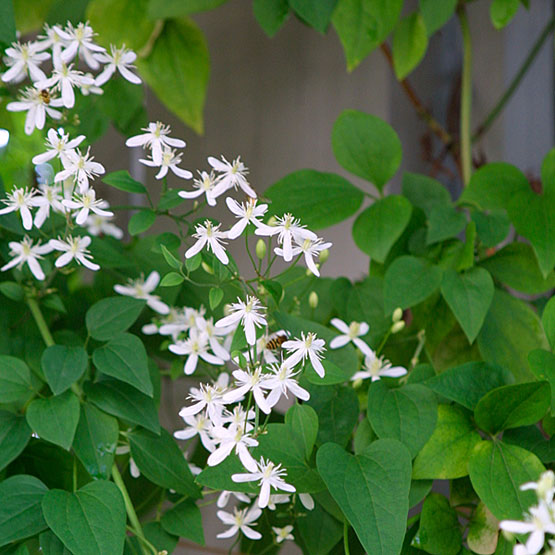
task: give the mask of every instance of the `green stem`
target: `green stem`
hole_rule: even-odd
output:
[[[350,555],[349,543],[348,536],[348,529],[349,527],[347,522],[345,519],[344,524],[344,530],[343,534],[344,542],[344,551],[345,555]]]
[[[538,54],[543,46],[546,40],[555,28],[555,15],[548,22],[533,45],[529,53],[511,82],[494,107],[485,119],[483,123],[478,126],[472,138],[473,142],[479,139],[484,133],[488,131],[491,126],[498,116],[502,111],[520,84]]]
[[[462,32],[463,44],[463,63],[461,93],[460,128],[461,152],[461,160],[464,185],[468,184],[472,173],[471,132],[472,85],[472,48],[470,32],[466,11],[463,4],[458,8],[458,15]]]
[[[56,344],[51,334],[47,324],[41,311],[36,299],[34,298],[27,298],[27,303],[41,335],[41,336],[47,347],[54,345]]]

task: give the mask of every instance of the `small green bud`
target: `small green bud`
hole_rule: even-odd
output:
[[[259,260],[263,260],[265,257],[267,252],[267,248],[265,240],[261,239],[259,239],[256,244],[256,250],[255,248],[256,255]]]
[[[214,274],[214,270],[205,262],[203,261],[201,264],[201,265],[205,272],[212,275]]]
[[[319,255],[319,260],[321,264],[323,264],[328,260],[329,256],[329,249],[325,249],[321,251]]]
[[[394,323],[400,321],[403,315],[403,310],[399,307],[395,309],[392,316],[392,320]]]
[[[313,290],[309,295],[308,303],[309,303],[310,308],[315,309],[317,308],[319,299],[317,293]]]
[[[271,216],[268,221],[267,224],[269,226],[275,226],[277,222],[277,221],[275,216]]]
[[[391,333],[394,334],[398,333],[399,332],[404,329],[405,325],[405,322],[402,320],[394,323],[391,328]]]
[[[352,386],[355,389],[357,389],[362,385],[363,381],[361,378],[356,379],[358,380],[353,381]]]

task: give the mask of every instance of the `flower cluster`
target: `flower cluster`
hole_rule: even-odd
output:
[[[53,119],[61,119],[62,113],[55,108],[64,107],[70,109],[75,105],[75,89],[79,89],[82,95],[95,94],[102,94],[102,86],[118,71],[124,78],[134,84],[141,84],[141,79],[131,71],[137,55],[123,45],[120,49],[112,45],[109,52],[103,47],[94,42],[95,33],[88,23],[80,23],[75,27],[69,21],[65,29],[58,25],[44,27],[45,34],[35,41],[24,43],[16,42],[6,49],[4,60],[9,69],[1,76],[3,82],[17,84],[22,82],[28,77],[32,84],[24,89],[18,101],[9,103],[7,109],[14,112],[27,111],[25,132],[30,135],[36,127],[43,130],[47,116]],[[102,69],[96,77],[90,72],[84,73],[77,68],[81,59],[89,69],[95,71]],[[41,68],[41,63],[51,61],[53,69],[51,75],[47,76]]]
[[[516,544],[513,551],[513,555],[535,555],[539,553],[546,555],[555,555],[555,504],[553,499],[555,492],[555,474],[550,469],[542,474],[537,482],[529,482],[521,485],[520,490],[536,490],[538,504],[529,508],[522,521],[505,520],[500,522],[499,526],[505,533],[514,534],[530,534],[525,544]],[[552,536],[547,542],[545,547],[547,533]]]

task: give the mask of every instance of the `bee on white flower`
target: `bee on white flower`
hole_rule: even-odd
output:
[[[35,42],[22,43],[17,42],[12,44],[5,52],[5,64],[10,67],[2,76],[2,81],[17,83],[23,81],[28,74],[33,82],[40,81],[47,77],[39,67],[40,63],[50,58],[50,54],[46,52],[42,52],[40,46]]]
[[[140,162],[150,167],[160,167],[159,171],[154,178],[161,179],[165,177],[170,169],[174,174],[183,179],[191,179],[193,175],[190,171],[177,167],[181,163],[182,153],[176,153],[174,149],[164,147],[160,163],[156,163],[153,159],[139,159]]]
[[[221,243],[222,239],[227,238],[227,233],[220,231],[221,224],[214,225],[210,220],[206,219],[203,224],[199,224],[195,226],[196,233],[192,236],[197,239],[197,242],[186,251],[185,258],[191,258],[207,246],[208,250],[211,250],[222,264],[226,265],[229,263],[229,259]]]
[[[94,161],[94,157],[90,156],[90,146],[84,155],[78,150],[67,152],[67,159],[61,161],[64,165],[64,169],[55,175],[55,182],[64,181],[71,178],[78,183],[79,191],[83,195],[89,188],[89,179],[93,179],[97,175],[105,174],[105,168],[99,163]]]
[[[41,245],[39,240],[35,245],[32,240],[26,236],[22,241],[18,242],[13,241],[8,244],[10,251],[11,260],[0,269],[2,271],[6,271],[14,267],[20,268],[25,264],[27,264],[35,278],[41,281],[45,279],[45,275],[38,261],[44,257],[42,255],[52,252],[53,248],[48,244]]]
[[[95,82],[97,86],[101,86],[107,82],[117,70],[126,80],[134,84],[138,84],[142,83],[141,79],[130,70],[135,68],[134,63],[137,56],[132,50],[128,49],[123,45],[120,49],[111,44],[110,49],[110,53],[106,52],[95,55],[96,60],[106,64],[102,72],[97,77]]]
[[[30,208],[37,206],[35,198],[36,191],[30,191],[26,188],[15,188],[6,194],[7,198],[1,200],[7,207],[0,209],[0,215],[6,214],[12,212],[19,212],[21,217],[24,229],[29,230],[33,227],[33,219]]]
[[[91,211],[101,217],[109,218],[115,215],[110,211],[104,209],[108,207],[108,203],[104,200],[100,199],[96,199],[96,193],[94,189],[90,188],[85,193],[81,194],[75,193],[72,199],[66,199],[61,202],[67,208],[71,210],[78,210],[75,220],[78,225],[83,225],[88,217],[90,211]]]
[[[18,101],[10,102],[5,106],[8,111],[16,112],[27,111],[25,126],[25,134],[30,135],[36,128],[40,130],[44,128],[47,115],[54,119],[61,119],[62,113],[54,108],[63,106],[63,101],[59,98],[55,98],[48,89],[33,87],[28,87],[22,92]]]
[[[66,266],[73,260],[91,270],[96,271],[100,269],[100,266],[92,261],[92,256],[87,248],[91,242],[91,238],[87,236],[81,237],[68,236],[65,240],[60,239],[51,239],[48,244],[54,249],[64,253],[56,260],[55,265],[58,268]]]
[[[221,510],[217,512],[218,518],[225,524],[231,527],[227,530],[217,535],[217,538],[223,539],[233,537],[236,533],[240,531],[248,538],[252,540],[258,540],[262,538],[262,535],[250,527],[256,525],[256,521],[263,512],[257,507],[247,508],[240,510],[235,506],[233,514]]]
[[[308,358],[317,374],[323,378],[325,375],[325,370],[321,362],[325,348],[325,340],[317,338],[316,334],[312,332],[305,333],[301,331],[301,339],[297,338],[284,342],[282,346],[291,354],[285,361],[286,364],[293,367],[298,363]]]
[[[248,345],[254,345],[256,341],[256,331],[255,327],[260,327],[266,325],[266,320],[263,314],[265,309],[257,298],[253,296],[247,296],[246,303],[239,298],[237,303],[232,303],[229,315],[219,320],[215,325],[218,328],[226,328],[235,325],[240,322],[244,328]]]
[[[216,182],[215,177],[213,172],[210,173],[203,171],[199,172],[200,178],[193,179],[193,187],[197,188],[193,191],[179,191],[178,195],[183,198],[189,199],[196,198],[204,194],[206,195],[206,201],[209,206],[216,206],[216,201],[213,194]]]
[[[240,155],[232,163],[228,162],[222,155],[222,160],[212,157],[208,157],[208,162],[215,171],[219,173],[213,195],[216,198],[230,189],[237,189],[238,187],[251,198],[256,198],[257,194],[249,184],[245,176],[249,173],[247,168],[240,159]]]
[[[161,165],[163,149],[165,147],[183,148],[187,145],[184,140],[169,137],[171,129],[169,125],[165,125],[160,122],[150,122],[147,128],[142,129],[145,133],[128,138],[126,142],[126,146],[131,147],[136,147],[141,146],[144,148],[150,148],[152,152],[152,159],[156,165]]]
[[[146,300],[147,306],[159,314],[165,315],[169,313],[170,309],[168,305],[161,301],[160,297],[152,294],[158,285],[160,280],[160,276],[158,272],[152,271],[146,279],[142,276],[134,280],[128,280],[128,285],[122,285],[118,284],[114,285],[114,290],[120,294],[142,300]]]

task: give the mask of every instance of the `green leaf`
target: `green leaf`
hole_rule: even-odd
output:
[[[273,37],[281,27],[287,18],[289,13],[289,4],[288,0],[253,0],[253,12],[256,19],[268,37]]]
[[[210,309],[213,310],[220,304],[224,296],[224,292],[221,288],[217,287],[212,287],[209,291],[209,301]]]
[[[186,499],[165,512],[161,520],[161,524],[164,530],[169,533],[177,536],[189,539],[195,543],[204,546],[205,544],[201,513],[199,509],[192,500]]]
[[[329,442],[335,442],[343,447],[347,445],[359,416],[359,406],[356,394],[351,386],[311,386],[309,390],[312,398],[306,403],[315,410],[318,416],[319,427],[317,439],[318,444]]]
[[[451,479],[463,477],[468,474],[467,464],[471,453],[474,447],[481,439],[469,417],[461,410],[455,406],[439,405],[437,425],[432,435],[416,457],[412,475],[413,479]]]
[[[304,21],[309,25],[321,33],[325,33],[330,22],[333,12],[338,0],[289,0],[289,4],[292,10]]]
[[[490,17],[493,24],[496,29],[501,29],[510,23],[518,10],[520,4],[520,0],[492,0],[490,7]]]
[[[437,404],[435,394],[424,386],[417,384],[409,384],[399,388],[389,388],[380,380],[370,384],[368,395],[368,418],[378,437],[382,439],[390,438],[399,440],[407,447],[412,457],[416,456],[432,434],[436,425],[437,417]]]
[[[47,525],[43,517],[41,506],[41,502],[48,489],[40,480],[33,476],[25,475],[16,475],[0,482],[0,498],[2,502],[0,506],[0,546],[35,535],[46,529]]]
[[[426,237],[426,244],[430,245],[450,238],[457,237],[465,227],[467,223],[465,215],[461,212],[457,212],[451,203],[446,204],[436,204],[431,210],[429,216],[429,224]]]
[[[95,339],[101,341],[105,341],[113,338],[116,334],[126,331],[137,319],[146,303],[144,301],[122,296],[104,298],[96,303],[86,312],[86,324],[89,334]]]
[[[205,99],[205,93],[210,70],[209,54],[204,36],[198,27],[191,21],[187,19],[165,21],[163,31],[157,39],[148,57],[138,61],[138,66],[142,76],[167,108],[198,133],[203,133],[203,110]]]
[[[505,210],[500,209],[492,210],[487,213],[482,211],[475,211],[471,213],[471,217],[475,224],[478,236],[481,242],[487,247],[493,247],[497,245],[507,237],[510,229],[510,222]]]
[[[4,469],[8,464],[18,457],[25,448],[31,436],[31,430],[27,424],[25,417],[16,415],[8,411],[0,410],[0,471]]]
[[[514,377],[510,372],[499,366],[481,362],[470,362],[447,370],[425,382],[425,385],[437,393],[473,411],[480,399],[491,390],[514,382]]]
[[[386,39],[395,26],[399,18],[403,4],[402,0],[339,0],[332,18],[333,25],[341,41],[347,62],[348,71],[354,70],[366,56]]]
[[[188,271],[192,272],[199,268],[202,262],[202,255],[199,253],[194,256],[190,258],[185,260],[185,265]]]
[[[154,22],[145,17],[149,0],[90,0],[87,9],[87,18],[94,29],[98,34],[98,41],[107,48],[112,44],[119,45],[123,44],[135,51],[141,50],[151,36],[154,29]]]
[[[503,430],[537,423],[546,413],[550,405],[551,394],[549,384],[544,381],[502,386],[487,393],[477,404],[474,413],[476,424],[482,429],[494,435]]]
[[[145,538],[159,550],[165,550],[169,553],[173,553],[177,546],[179,538],[169,534],[165,531],[159,521],[153,521],[142,525]]]
[[[353,226],[353,239],[359,248],[373,259],[383,264],[391,248],[403,232],[409,223],[412,211],[412,207],[405,197],[398,195],[390,195],[375,202],[358,216]]]
[[[88,367],[88,355],[84,348],[80,347],[69,347],[61,345],[54,345],[47,348],[43,353],[41,359],[41,368],[52,391],[55,395],[59,395],[65,391],[75,382],[81,377]]]
[[[160,436],[155,435],[150,432],[142,430],[135,430],[129,434],[131,454],[135,462],[145,477],[154,483],[168,489],[172,489],[181,494],[196,498],[200,497],[199,489],[194,482],[194,478],[184,457],[171,435],[162,428]]]
[[[164,258],[170,267],[176,269],[180,269],[182,265],[181,261],[163,244],[161,244],[160,247],[161,252]],[[177,246],[179,246],[179,242],[178,244]]]
[[[4,295],[9,299],[18,302],[23,300],[24,296],[24,292],[22,288],[18,283],[10,281],[5,281],[0,283],[0,292]]]
[[[11,0],[5,0],[0,3],[0,42],[7,46],[16,40],[16,27],[13,3]]]
[[[116,129],[126,136],[141,133],[143,128],[147,126],[146,112],[144,106],[144,88],[129,82],[125,79],[118,78],[109,80],[103,87],[104,93],[98,97],[97,106],[106,116],[110,118]],[[120,174],[123,187],[131,187],[134,191],[127,191],[142,194],[147,192],[142,184],[135,181],[124,171],[114,172]]]
[[[184,282],[184,277],[180,274],[176,272],[170,272],[165,275],[162,279],[160,283],[160,287],[174,287]]]
[[[24,361],[11,356],[0,355],[0,403],[10,403],[24,400],[34,393],[37,387],[37,381]]]
[[[393,57],[394,69],[398,80],[402,80],[417,66],[424,56],[428,43],[428,38],[426,26],[423,17],[418,13],[414,13],[400,20],[394,33],[393,40]]]
[[[283,298],[284,294],[283,288],[282,284],[278,281],[274,280],[263,280],[261,284],[270,294],[274,301],[277,307],[278,307]]]
[[[137,235],[142,233],[148,230],[152,226],[156,219],[156,214],[153,210],[147,209],[135,213],[131,217],[128,224],[128,230],[131,235]]]
[[[101,411],[89,403],[85,403],[81,408],[81,412],[73,444],[73,449],[89,474],[94,478],[100,478],[109,479],[118,439],[119,431],[117,420]]]
[[[365,417],[358,425],[353,439],[353,443],[354,453],[358,454],[371,444],[371,443],[377,439],[377,436],[372,428],[369,420]]]
[[[503,432],[503,442],[523,448],[531,452],[539,458],[545,465],[555,461],[555,438],[546,439],[540,429],[537,425],[532,425],[519,428],[514,428]]]
[[[438,181],[425,175],[405,172],[402,178],[402,191],[404,196],[406,196],[413,206],[420,208],[426,215],[429,218],[433,209],[439,205],[444,205],[451,202],[451,197],[448,190]]]
[[[431,493],[423,503],[418,534],[420,539],[420,546],[428,553],[438,555],[457,555],[460,551],[462,540],[462,536],[457,514],[455,510],[451,507],[447,498],[440,494],[436,493]]]
[[[324,553],[330,553],[330,550],[339,542],[343,535],[343,525],[325,510],[322,507],[319,503],[315,503],[314,508],[310,511],[302,511],[306,514],[297,520],[295,525],[307,551],[308,555],[320,555]],[[318,533],[313,532],[318,529]]]
[[[93,353],[93,362],[97,369],[102,373],[120,380],[129,384],[148,396],[152,397],[153,390],[148,369],[146,350],[141,340],[136,336],[126,333],[122,333],[103,346],[96,349]]]
[[[301,219],[302,223],[311,229],[317,230],[334,225],[352,216],[360,207],[364,198],[363,192],[341,176],[331,173],[318,172],[314,170],[301,170],[290,174],[275,183],[265,192],[265,196],[271,200],[270,213],[279,216],[291,211],[291,207],[294,206],[294,216]]]
[[[219,464],[215,466],[206,466],[204,470],[196,476],[195,481],[199,484],[215,490],[222,490],[233,491],[256,494],[261,490],[257,484],[250,482],[237,483],[232,481],[231,476],[236,473],[244,473],[245,469],[236,454],[232,453]]]
[[[483,324],[494,295],[494,283],[488,271],[482,268],[474,267],[465,272],[460,274],[453,270],[448,270],[444,273],[441,288],[441,293],[464,331],[469,343],[473,343],[477,336]]]
[[[376,116],[353,110],[345,110],[335,122],[332,133],[332,145],[335,157],[341,166],[352,173],[371,182],[381,191],[386,183],[392,178],[400,165],[402,153],[400,140],[391,126]]]
[[[135,388],[116,380],[106,379],[94,384],[86,383],[84,389],[89,401],[104,411],[117,417],[141,426],[155,433],[159,433],[160,428],[156,406],[151,398],[139,392]]]
[[[80,406],[78,398],[70,391],[66,391],[65,393],[45,399],[37,399],[31,402],[27,409],[26,414],[27,423],[38,436],[67,450],[71,447],[79,419]]]
[[[497,520],[483,503],[479,503],[474,512],[468,528],[467,542],[470,549],[476,553],[485,554],[491,554],[495,552],[498,543],[499,531],[499,523]]]
[[[535,492],[529,490],[525,491],[520,490],[520,485],[526,482],[536,481],[545,468],[537,457],[528,451],[513,445],[508,445],[498,441],[481,441],[475,446],[469,461],[468,467],[472,485],[480,498],[495,517],[500,520],[507,519],[518,520],[536,500]]]
[[[89,483],[74,493],[61,490],[51,490],[43,497],[42,504],[44,517],[49,526],[71,552],[86,555],[119,555],[123,553],[123,546],[125,537],[126,515],[124,501],[119,489],[114,483],[102,480],[98,480]]]
[[[409,308],[418,304],[426,299],[439,288],[442,278],[442,271],[439,267],[431,265],[425,260],[410,256],[402,256],[395,259],[386,272],[384,280],[384,306],[385,314],[390,314],[398,307],[404,309]]]
[[[377,440],[359,455],[353,456],[346,452],[338,444],[329,443],[322,446],[317,452],[317,466],[331,494],[353,527],[363,547],[368,553],[386,555],[400,552],[405,532],[405,519],[398,516],[407,514],[410,483],[411,462],[409,453],[403,445],[395,440]]]
[[[409,508],[415,507],[419,503],[428,495],[431,489],[433,484],[433,480],[411,480],[411,488],[409,494]]]
[[[147,16],[154,20],[178,17],[184,16],[204,11],[212,10],[228,1],[226,0],[149,0]]]
[[[515,242],[507,245],[493,255],[481,261],[480,265],[485,268],[491,273],[493,277],[509,287],[518,291],[529,294],[536,294],[543,293],[555,287],[555,272],[551,271],[545,279],[542,274],[532,248],[526,243]]]
[[[553,351],[555,351],[555,297],[552,297],[548,302],[545,307],[543,311],[542,318],[542,323],[546,336]]]
[[[502,291],[496,289],[491,306],[478,336],[478,346],[481,354],[485,361],[498,364],[509,369],[515,377],[516,381],[530,381],[533,376],[530,371],[527,359],[527,353],[536,348],[542,348],[546,346],[546,342],[539,319],[529,306],[522,301]]]
[[[304,404],[295,404],[285,413],[285,424],[291,428],[298,436],[302,437],[305,450],[305,458],[309,461],[318,433],[318,416],[311,406]]]
[[[427,31],[429,37],[446,24],[450,20],[454,13],[457,4],[457,0],[419,0],[420,9]]]
[[[58,538],[50,529],[40,534],[39,538],[40,548],[45,555],[72,555],[64,546],[62,542]]]

